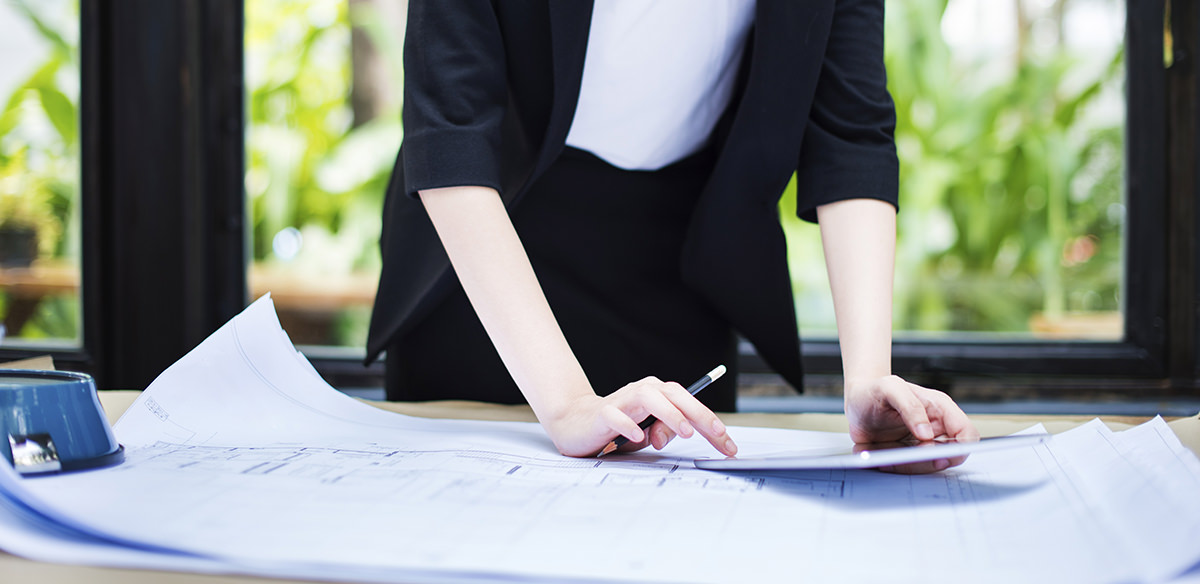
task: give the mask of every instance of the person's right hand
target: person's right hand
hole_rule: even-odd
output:
[[[567,342],[551,310],[503,202],[495,189],[473,185],[422,190],[418,194],[447,252],[460,283],[508,371],[560,452],[573,456],[593,456],[619,434],[636,443],[629,448],[643,447],[648,443],[661,448],[676,434],[688,437],[697,429],[724,454],[731,455],[737,450],[715,415],[679,385],[649,378],[629,384],[604,399],[597,396]],[[652,414],[660,420],[643,433],[637,424]]]
[[[584,395],[572,400],[560,409],[560,413],[542,421],[543,426],[559,451],[564,455],[580,457],[594,456],[618,435],[628,438],[629,443],[621,447],[622,452],[636,450],[651,445],[660,450],[676,435],[688,438],[697,432],[703,436],[724,456],[736,455],[737,447],[727,433],[726,428],[716,415],[676,382],[664,382],[652,376],[626,385],[608,396]],[[644,431],[638,425],[650,415],[659,420]]]

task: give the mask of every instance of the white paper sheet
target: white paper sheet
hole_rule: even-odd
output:
[[[736,474],[696,470],[689,460],[714,453],[701,440],[676,441],[664,453],[586,460],[559,457],[537,424],[419,419],[388,413],[345,396],[326,385],[290,344],[267,299],[261,299],[160,376],[116,425],[116,436],[127,448],[127,461],[116,468],[26,480],[0,469],[0,548],[49,561],[372,581],[507,579],[727,582],[754,581],[926,582],[950,579],[978,582],[1155,581],[1175,575],[1200,560],[1196,495],[1200,490],[1200,465],[1159,419],[1134,431],[1112,434],[1097,421],[1056,437],[1038,448],[980,453],[950,472],[908,478],[869,471],[812,471]],[[846,445],[846,434],[733,428],[743,454]]]

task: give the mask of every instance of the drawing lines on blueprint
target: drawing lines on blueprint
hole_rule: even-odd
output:
[[[163,432],[168,436],[181,442],[190,442],[197,436],[196,432],[172,420],[169,412],[154,399],[152,397],[148,397],[142,401],[144,408],[161,422],[169,426]]]
[[[131,450],[128,463],[119,470],[200,472],[222,475],[268,475],[307,478],[323,483],[386,481],[401,480],[414,472],[457,473],[488,476],[498,480],[521,480],[567,486],[620,487],[657,487],[667,489],[692,489],[743,492],[768,488],[791,492],[805,492],[826,497],[843,497],[845,480],[761,475],[730,475],[698,471],[672,463],[637,463],[564,458],[549,459],[477,450],[450,449],[426,450],[407,450],[378,445],[361,445],[347,448],[319,447],[285,444],[260,447],[230,447],[184,444],[159,441],[152,445]]]
[[[371,533],[377,535],[359,547],[363,559],[389,557],[402,550],[434,563],[455,561],[455,554],[471,552],[481,562],[498,560],[515,548],[534,549],[570,538],[589,550],[620,537],[642,538],[645,517],[663,515],[682,518],[685,531],[714,527],[735,517],[738,509],[762,509],[763,503],[753,501],[801,494],[839,497],[844,489],[844,481],[797,477],[770,477],[713,473],[670,463],[639,463],[525,456],[480,450],[406,450],[369,443],[344,448],[283,444],[253,447],[226,447],[159,442],[131,450],[126,463],[108,473],[109,487],[116,492],[137,485],[145,516],[172,517],[171,525],[157,527],[202,549],[219,549],[220,542],[229,537],[250,537],[246,525],[259,525],[272,537],[254,538],[258,551],[283,559],[301,548],[319,546],[333,533]],[[168,487],[183,482],[200,487],[193,498],[179,492]],[[687,519],[699,504],[710,510],[704,519]]]

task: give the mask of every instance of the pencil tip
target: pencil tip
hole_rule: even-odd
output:
[[[615,442],[609,442],[597,455],[597,457],[602,457],[616,450],[617,446]]]

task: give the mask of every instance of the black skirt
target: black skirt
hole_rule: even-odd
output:
[[[708,150],[656,171],[630,171],[616,168],[588,152],[568,148],[511,212],[514,224],[555,316],[595,391],[603,396],[645,376],[653,376],[687,386],[720,363],[731,371],[697,396],[718,412],[736,409],[737,339],[728,322],[680,280],[679,257],[692,210],[711,169],[713,154]],[[524,398],[509,375],[460,286],[456,285],[443,301],[408,334],[389,345],[386,360],[386,393],[389,400],[465,399],[501,403],[524,403]]]

